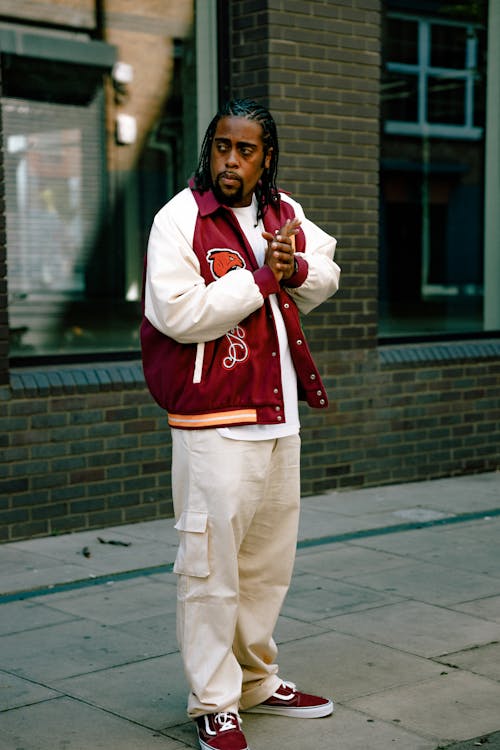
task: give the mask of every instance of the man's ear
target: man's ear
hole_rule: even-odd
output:
[[[265,169],[269,169],[271,162],[273,152],[273,148],[271,147],[270,147],[267,152],[265,156],[263,165]]]

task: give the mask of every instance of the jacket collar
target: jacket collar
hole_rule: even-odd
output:
[[[203,217],[208,216],[214,213],[223,206],[218,200],[211,189],[204,192],[199,191],[195,186],[193,179],[189,179],[189,187],[191,190],[198,206],[199,214]]]
[[[193,177],[191,178],[188,183],[197,203],[200,216],[205,217],[214,213],[221,208],[226,210],[229,208],[218,200],[212,190],[210,189],[204,192],[199,191],[195,186]]]

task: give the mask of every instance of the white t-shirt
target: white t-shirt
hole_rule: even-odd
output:
[[[291,357],[286,330],[275,294],[269,296],[278,337],[285,418],[280,424],[264,425],[244,425],[217,429],[222,436],[234,439],[247,440],[264,440],[296,434],[300,431],[296,374]],[[261,236],[264,229],[262,221],[257,222],[257,203],[254,195],[252,204],[247,207],[240,207],[232,209],[254,253],[260,268],[264,263],[267,241]]]

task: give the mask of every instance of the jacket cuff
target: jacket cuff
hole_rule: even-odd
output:
[[[256,284],[257,284],[262,295],[266,298],[272,294],[278,293],[280,289],[280,285],[276,279],[271,269],[266,264],[254,272],[254,279]]]
[[[302,285],[305,281],[308,275],[308,263],[302,256],[296,255],[294,259],[296,263],[296,270],[289,279],[282,279],[282,286],[292,288],[296,288]]]

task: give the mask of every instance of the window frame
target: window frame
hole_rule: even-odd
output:
[[[417,26],[417,42],[418,58],[416,64],[400,63],[387,60],[384,65],[387,72],[415,76],[417,80],[417,122],[385,119],[383,124],[384,132],[389,135],[422,136],[454,139],[481,140],[485,128],[474,125],[474,83],[476,74],[478,54],[478,42],[473,31],[480,25],[470,22],[450,21],[397,12],[389,12],[387,18],[415,22]],[[460,125],[432,123],[428,121],[428,83],[431,76],[447,80],[460,80],[465,82],[464,124]],[[431,66],[432,30],[433,25],[465,28],[467,32],[465,55],[465,67],[460,69]]]

